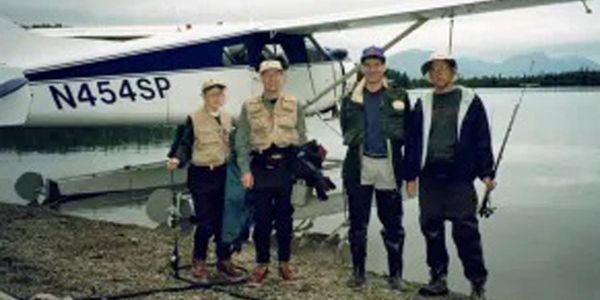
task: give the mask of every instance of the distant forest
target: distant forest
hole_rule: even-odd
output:
[[[0,128],[0,151],[37,152],[60,153],[83,150],[111,150],[133,146],[142,147],[154,145],[168,145],[174,136],[175,132],[174,126],[158,126],[149,126],[81,127],[60,127],[54,128],[16,127]]]
[[[505,77],[501,75],[493,76],[488,76],[468,78],[460,78],[457,83],[472,87],[519,87],[525,84],[543,87],[589,86],[600,86],[600,71],[595,71],[584,69],[583,70],[559,73],[551,73],[529,76],[526,75],[514,77]],[[424,78],[414,79],[409,78],[406,73],[391,69],[388,69],[387,76],[391,80],[397,85],[406,88],[419,88],[430,87],[430,85]]]

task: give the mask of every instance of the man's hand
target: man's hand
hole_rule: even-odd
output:
[[[167,170],[171,171],[171,172],[176,170],[178,167],[180,163],[180,160],[176,158],[169,158],[169,160],[167,162]]]
[[[406,191],[409,198],[413,198],[416,197],[417,191],[417,187],[416,180],[411,180],[413,181],[407,181],[406,184]]]
[[[482,180],[486,187],[486,190],[491,192],[492,191],[494,190],[497,184],[497,182],[493,179],[489,177],[486,177]]]
[[[245,189],[250,189],[253,187],[254,183],[254,179],[251,173],[249,172],[242,174],[241,180],[242,184]]]

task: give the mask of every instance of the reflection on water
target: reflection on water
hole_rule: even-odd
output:
[[[55,153],[62,153],[85,150],[109,150],[133,145],[144,146],[161,144],[172,139],[175,130],[172,126],[130,127],[71,127],[49,128],[0,128],[0,151],[34,152]]]

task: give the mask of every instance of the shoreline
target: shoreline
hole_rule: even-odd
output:
[[[173,234],[169,228],[160,227],[155,230],[134,225],[123,225],[62,215],[48,208],[30,207],[0,203],[0,275],[0,291],[21,299],[26,299],[39,293],[47,293],[61,297],[70,297],[77,299],[112,296],[161,289],[183,289],[189,285],[170,276],[171,271],[168,260],[172,249]],[[416,292],[422,284],[408,283],[409,291],[403,293],[389,289],[384,276],[369,272],[367,286],[357,291],[344,286],[350,272],[348,253],[336,253],[337,241],[324,242],[326,235],[316,234],[295,238],[292,263],[298,270],[298,279],[292,284],[281,284],[274,261],[270,266],[270,274],[262,288],[254,289],[239,285],[218,286],[217,288],[197,289],[166,293],[157,293],[129,299],[239,299],[245,297],[250,299],[421,299]],[[254,250],[251,244],[246,244],[240,253],[233,254],[233,262],[250,271],[254,265]],[[181,265],[189,265],[192,239],[190,234],[181,236],[180,245]],[[452,294],[448,297],[434,299],[468,300],[464,295]],[[211,244],[208,261],[214,261],[214,252]],[[219,280],[215,270],[211,267],[211,279]],[[180,273],[185,277],[189,277],[189,271],[185,270]]]

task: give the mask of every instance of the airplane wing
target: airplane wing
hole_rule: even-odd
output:
[[[45,36],[18,28],[8,20],[0,18],[0,36],[11,42],[0,48],[0,63],[25,69],[37,68],[65,61],[73,61],[118,54],[125,55],[129,52],[136,52],[160,46],[167,47],[184,43],[191,43],[215,36],[228,36],[237,33],[256,31],[267,31],[310,34],[320,32],[350,29],[414,21],[426,18],[430,19],[451,16],[458,16],[559,3],[581,1],[581,0],[413,0],[391,7],[381,7],[371,10],[363,10],[287,20],[267,20],[263,22],[252,22],[231,24],[194,27],[193,30],[184,30],[178,33],[154,35],[147,39],[134,40],[119,46],[113,42],[103,41],[60,38],[65,36],[102,37],[130,37],[134,35],[146,36],[149,32],[148,28],[133,28],[129,25],[126,30],[99,29],[71,29],[65,28],[55,31],[55,38],[50,37],[53,31],[47,31]]]
[[[32,28],[27,31],[49,37],[83,39],[97,40],[114,41],[126,41],[155,36],[173,34],[187,31],[192,29],[192,24],[186,24],[184,25],[160,25],[146,26],[142,25],[130,26],[105,26],[83,27],[40,28]]]
[[[298,33],[311,33],[344,30],[414,21],[425,19],[431,19],[494,12],[513,9],[548,5],[560,3],[582,1],[580,0],[456,0],[452,1],[436,0],[428,1],[414,0],[412,1],[404,1],[400,4],[390,7],[384,7],[371,10],[324,15],[307,18],[300,18],[292,20],[284,20],[277,22],[270,22],[263,29],[268,31]]]

